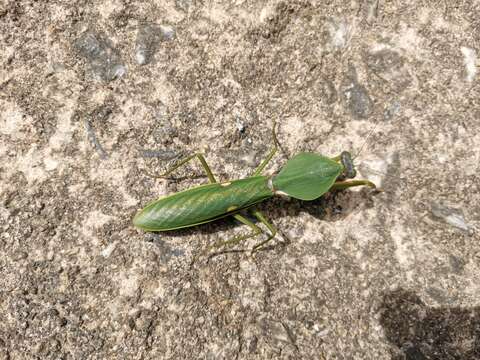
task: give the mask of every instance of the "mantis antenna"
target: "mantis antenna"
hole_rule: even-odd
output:
[[[376,129],[378,125],[378,123],[376,123],[371,131],[370,131],[357,154],[354,156],[353,156],[352,160],[354,160],[360,155],[367,143],[369,139],[372,134]]]

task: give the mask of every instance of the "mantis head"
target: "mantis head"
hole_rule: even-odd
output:
[[[357,173],[354,165],[352,156],[349,152],[345,151],[343,151],[340,155],[340,161],[343,166],[344,169],[342,173],[339,177],[338,180],[352,179],[356,177]]]

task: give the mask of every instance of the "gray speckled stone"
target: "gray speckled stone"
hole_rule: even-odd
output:
[[[93,32],[88,31],[84,33],[76,40],[75,45],[81,55],[89,62],[93,72],[100,78],[107,82],[126,74],[126,67],[122,62],[117,52],[107,40],[103,39],[100,35]]]

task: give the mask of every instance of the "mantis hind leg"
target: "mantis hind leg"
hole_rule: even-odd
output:
[[[189,156],[176,162],[174,165],[165,172],[159,175],[154,176],[149,174],[151,176],[157,178],[165,178],[177,169],[183,165],[196,158],[199,160],[202,166],[203,167],[208,178],[210,183],[216,183],[217,181],[206,161],[202,153],[196,153],[194,154]]]
[[[242,236],[238,236],[226,241],[222,242],[219,246],[232,246],[237,244],[245,240],[256,236],[262,233],[263,231],[262,229],[242,215],[240,214],[236,214],[232,216],[237,220],[248,226],[252,229],[252,233]]]
[[[249,220],[241,214],[236,214],[232,216],[237,220],[250,227],[252,230],[251,232],[245,235],[236,236],[231,239],[224,241],[219,242],[207,248],[202,254],[206,254],[212,250],[217,249],[221,247],[230,247],[238,244],[248,239],[249,239],[257,236],[265,232],[261,228]],[[270,232],[267,239],[257,244],[251,249],[251,254],[258,250],[266,244],[276,236],[277,230],[265,217],[259,210],[256,209],[251,212],[257,219],[265,225]],[[213,256],[218,255],[219,253],[210,255]],[[286,241],[289,241],[288,237]]]
[[[257,168],[252,175],[252,176],[256,176],[261,174],[261,173],[268,164],[273,157],[277,151],[279,146],[278,140],[276,136],[275,127],[276,127],[276,123],[274,123],[272,130],[272,134],[274,145],[273,149],[269,152],[267,156],[260,164]]]
[[[248,226],[253,230],[249,234],[236,236],[231,239],[224,241],[219,242],[207,248],[203,253],[206,254],[212,250],[217,249],[223,247],[230,247],[238,244],[250,238],[255,237],[262,233],[264,231],[252,222],[240,214],[232,215],[235,219]],[[213,254],[212,256],[217,255]]]
[[[238,236],[230,240],[222,242],[217,246],[232,246],[237,244],[242,241],[259,235],[264,232],[262,229],[240,214],[237,214],[233,217],[248,226],[253,230],[252,233],[248,234],[244,236]],[[254,246],[251,251],[253,253],[258,250],[274,238],[277,233],[276,227],[269,222],[263,214],[262,212],[257,209],[253,209],[251,212],[258,220],[266,226],[269,231],[268,237],[264,240]]]

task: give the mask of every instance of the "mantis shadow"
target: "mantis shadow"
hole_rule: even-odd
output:
[[[277,219],[287,215],[292,217],[300,215],[302,213],[307,213],[311,216],[324,221],[333,222],[345,219],[352,213],[362,206],[369,208],[373,207],[373,194],[371,190],[367,189],[362,189],[359,191],[343,190],[335,191],[330,191],[319,198],[311,201],[304,201],[292,198],[279,197],[275,197],[265,203],[259,205],[259,208],[265,212],[271,219]]]
[[[457,307],[445,307],[433,308],[426,305],[415,292],[400,289],[384,295],[380,310],[380,323],[384,329],[387,340],[393,345],[391,350],[392,360],[423,360],[430,359],[434,360],[447,359],[469,360],[480,359],[480,307],[467,308]]]

